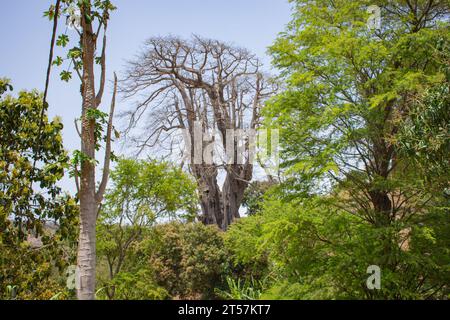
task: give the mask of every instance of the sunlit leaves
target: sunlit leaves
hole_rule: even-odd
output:
[[[62,58],[58,56],[52,63],[52,64],[57,66],[61,66],[63,62],[63,59]]]
[[[1,95],[9,90],[10,91],[14,90],[13,89],[12,85],[10,83],[9,79],[4,78],[0,78],[0,95]]]
[[[78,47],[73,47],[75,48],[70,49],[67,54],[68,58],[75,59],[77,59],[81,57],[82,53],[81,49]]]
[[[2,138],[0,142],[0,248],[0,297],[5,298],[7,285],[17,288],[16,298],[23,299],[49,298],[56,293],[55,290],[63,290],[52,276],[57,269],[62,270],[72,257],[69,253],[74,240],[74,228],[78,206],[68,195],[64,194],[58,184],[68,166],[68,157],[63,147],[61,133],[63,126],[60,119],[56,118],[50,122],[47,117],[47,105],[43,106],[42,96],[34,91],[31,92],[20,92],[17,98],[10,96],[0,98],[0,134]],[[59,225],[54,231],[49,231],[48,223]],[[32,242],[27,241],[28,236],[37,238]],[[36,251],[36,245],[41,247]]]
[[[62,81],[69,82],[72,78],[72,73],[69,71],[64,70],[60,73],[60,77]]]
[[[368,1],[320,1],[297,0],[292,21],[270,49],[276,66],[281,69],[281,78],[285,81],[286,90],[270,101],[263,111],[269,126],[279,126],[283,149],[282,164],[286,177],[278,195],[283,202],[271,201],[264,210],[267,244],[274,244],[275,261],[286,267],[287,276],[293,278],[279,286],[292,294],[291,298],[344,297],[424,297],[428,287],[443,285],[448,277],[445,255],[447,222],[437,212],[448,210],[444,190],[448,190],[448,156],[448,79],[448,55],[443,54],[449,43],[448,23],[442,18],[450,12],[448,4],[425,11],[424,2],[415,11],[402,4],[384,3],[382,27],[375,32],[366,27]],[[387,265],[383,270],[387,289],[380,293],[362,292],[360,288],[365,264],[371,264],[370,260]],[[399,236],[406,234],[409,241],[408,252],[398,246]],[[427,26],[417,24],[417,13],[427,15]],[[408,279],[431,278],[423,284]],[[311,194],[320,194],[319,201],[311,201]],[[442,297],[443,290],[428,293]],[[388,203],[388,210],[377,204]],[[442,229],[431,218],[441,221]],[[428,257],[419,252],[428,252]]]
[[[69,37],[65,34],[61,34],[63,35],[59,35],[56,41],[56,44],[57,46],[66,47],[69,42]]]

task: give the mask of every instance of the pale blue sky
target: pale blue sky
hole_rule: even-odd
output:
[[[290,20],[290,5],[287,0],[166,0],[116,0],[112,2],[119,8],[112,16],[108,33],[109,39],[107,68],[108,78],[111,79],[113,71],[117,71],[120,76],[125,60],[132,58],[138,51],[144,40],[152,36],[172,34],[187,37],[194,34],[233,43],[246,48],[258,55],[269,69],[270,59],[266,54],[267,47],[273,42],[276,36]],[[1,48],[0,53],[0,77],[6,77],[11,79],[16,92],[22,89],[36,89],[43,90],[52,24],[41,15],[54,1],[42,0],[16,0],[12,1],[2,0],[0,7]],[[49,92],[50,116],[58,115],[62,117],[64,124],[64,142],[68,150],[79,149],[79,141],[74,128],[73,121],[80,113],[79,81],[75,77],[69,84],[61,82],[57,77],[61,69],[54,69]],[[74,191],[72,181],[65,180],[63,184],[65,189]],[[121,102],[117,105],[119,111],[125,102]],[[109,101],[109,94],[104,100]],[[64,31],[62,26],[59,31]]]

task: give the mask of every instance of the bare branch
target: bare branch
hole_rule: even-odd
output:
[[[113,122],[115,106],[117,89],[117,76],[114,72],[114,86],[112,99],[110,109],[108,124],[106,135],[106,141],[104,162],[103,173],[101,182],[98,190],[96,194],[96,200],[99,205],[103,200],[103,199],[107,184],[109,175],[111,156],[111,144],[112,138]]]

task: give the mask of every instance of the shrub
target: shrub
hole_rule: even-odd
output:
[[[241,278],[246,281],[260,280],[267,275],[269,268],[266,248],[262,245],[263,241],[262,237],[263,225],[264,221],[262,216],[257,215],[246,217],[239,220],[230,226],[229,230],[224,235],[225,246],[230,257],[229,259],[230,267],[229,273],[235,277]]]
[[[224,272],[227,259],[221,232],[216,226],[205,226],[199,223],[193,223],[183,224],[179,222],[172,222],[155,227],[147,239],[144,247],[149,259],[150,267],[154,272],[158,284],[166,289],[172,297],[187,299],[210,299],[215,297],[214,288],[222,285]]]

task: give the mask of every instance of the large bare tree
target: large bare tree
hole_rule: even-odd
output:
[[[177,129],[184,129],[190,142],[186,145],[190,150],[189,168],[197,181],[202,211],[201,221],[207,224],[216,224],[225,231],[233,220],[239,217],[239,211],[244,192],[252,178],[253,170],[253,158],[249,148],[253,139],[239,139],[235,135],[245,129],[256,129],[260,121],[260,109],[265,99],[273,92],[273,88],[260,71],[261,65],[256,57],[244,49],[220,42],[195,36],[190,41],[171,36],[150,38],[145,44],[145,48],[137,58],[129,63],[125,78],[120,88],[126,98],[138,97],[136,106],[127,113],[129,120],[129,129],[144,124],[142,131],[134,138],[140,148],[151,147],[175,133]],[[214,129],[219,133],[220,139],[210,138],[220,145],[222,150],[232,150],[232,155],[228,154],[226,159],[211,162],[196,158],[196,145],[200,144],[206,151],[211,141],[206,141],[196,133],[207,133]],[[221,189],[218,184],[219,172],[223,172],[225,179]],[[242,148],[243,143],[247,148]]]

